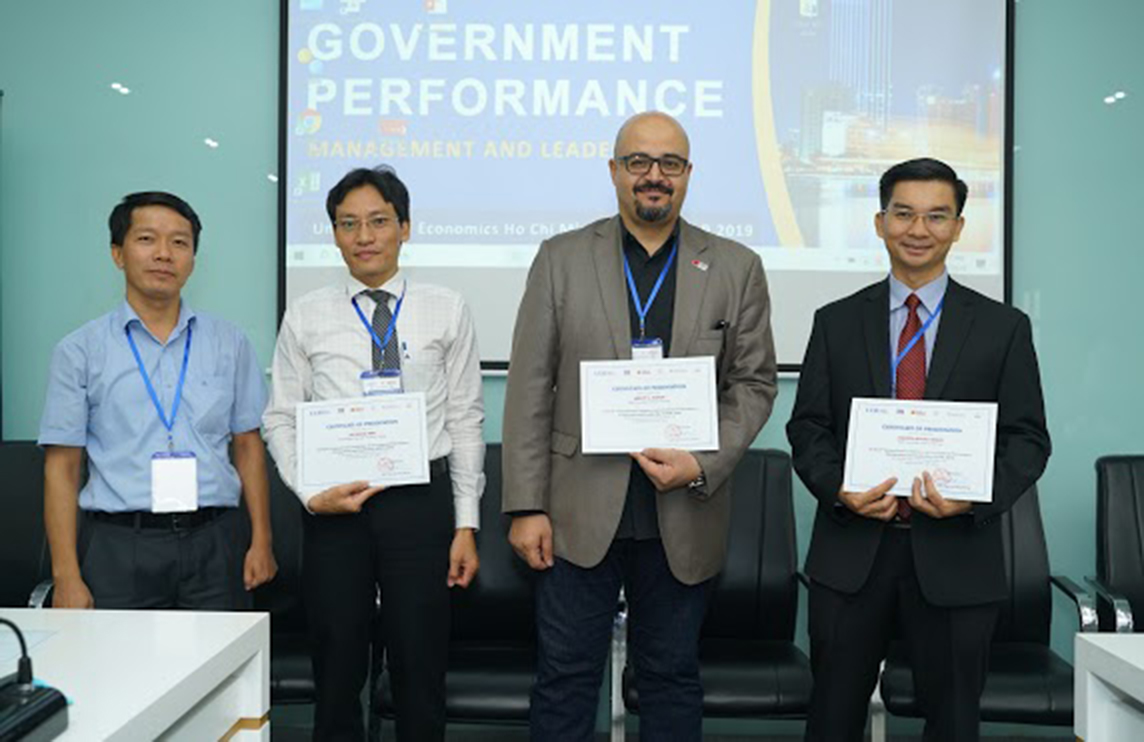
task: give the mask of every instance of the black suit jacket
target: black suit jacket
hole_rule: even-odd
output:
[[[999,403],[993,502],[975,505],[970,514],[938,521],[915,511],[911,520],[914,561],[921,590],[929,603],[941,606],[969,605],[1004,599],[1007,592],[999,517],[1041,476],[1050,452],[1038,366],[1028,319],[1024,314],[950,280],[926,382],[925,399]],[[856,593],[866,583],[886,523],[858,516],[839,502],[852,397],[890,397],[889,322],[889,283],[888,278],[817,311],[801,373],[796,400],[787,431],[796,472],[819,502],[806,567],[809,577],[842,593]]]

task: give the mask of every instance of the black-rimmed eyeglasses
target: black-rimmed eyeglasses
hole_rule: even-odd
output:
[[[641,153],[634,153],[629,155],[618,157],[617,161],[621,162],[629,173],[635,175],[643,175],[649,173],[653,165],[658,164],[661,173],[666,176],[673,177],[683,174],[689,163],[687,159],[674,155],[665,155],[661,157],[654,157]]]

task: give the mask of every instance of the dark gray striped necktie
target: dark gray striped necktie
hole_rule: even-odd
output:
[[[363,291],[367,296],[375,302],[375,308],[372,318],[372,327],[379,341],[383,341],[390,322],[393,316],[388,304],[390,293],[379,289]],[[371,338],[372,358],[372,365],[374,370],[400,370],[401,366],[398,342],[398,333],[395,327],[383,354],[376,341]]]

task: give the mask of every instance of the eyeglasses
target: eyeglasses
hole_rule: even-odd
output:
[[[340,232],[351,234],[356,233],[363,224],[367,224],[372,230],[381,230],[394,221],[390,218],[385,216],[376,216],[363,220],[348,218],[340,219],[335,221],[335,228]]]
[[[939,211],[923,212],[916,212],[911,209],[898,209],[882,210],[883,218],[888,218],[894,231],[905,231],[912,227],[916,219],[920,217],[927,228],[932,232],[942,232],[950,229],[956,220],[954,216],[948,212]]]
[[[649,173],[653,165],[658,164],[661,173],[666,176],[671,177],[682,175],[690,162],[686,159],[675,155],[666,155],[662,157],[652,157],[643,153],[635,153],[615,158],[623,163],[628,173],[635,175],[643,175]]]

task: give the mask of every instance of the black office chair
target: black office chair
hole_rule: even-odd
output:
[[[1144,501],[1144,456],[1136,455],[1101,456],[1096,462],[1097,484],[1096,552],[1097,574],[1087,580],[1096,594],[1101,630],[1127,633],[1144,630],[1136,625],[1133,615],[1144,615]]]
[[[489,444],[485,467],[487,483],[481,504],[481,528],[477,535],[481,568],[474,582],[466,589],[454,589],[452,596],[452,629],[446,678],[446,718],[451,722],[497,724],[528,724],[529,698],[536,668],[536,637],[531,570],[515,555],[507,540],[508,518],[501,515],[501,445]],[[380,739],[381,720],[394,718],[392,690],[384,659],[384,636],[375,645],[371,687],[370,739]]]
[[[30,595],[40,579],[45,552],[45,542],[43,518],[43,452],[34,441],[9,441],[0,443],[0,474],[5,490],[3,535],[0,539],[0,601],[2,607],[28,607]]]
[[[790,455],[776,450],[750,450],[733,473],[731,528],[726,567],[716,580],[700,641],[700,667],[705,718],[804,718],[810,701],[811,675],[808,657],[793,643],[798,601],[798,581],[795,527],[792,506]],[[638,713],[639,701],[633,669],[628,665],[623,673],[623,701],[629,712]]]
[[[1005,564],[1010,593],[1002,608],[994,635],[985,687],[981,701],[981,717],[983,721],[1073,726],[1073,667],[1049,648],[1052,607],[1051,587],[1057,587],[1074,602],[1081,631],[1096,631],[1095,602],[1073,581],[1065,577],[1050,575],[1047,549],[1035,485],[1002,518]],[[886,710],[896,716],[921,717],[915,693],[909,655],[904,642],[896,642],[891,646],[880,681],[881,694]]]
[[[272,459],[268,455],[267,464],[270,487],[270,510],[273,546],[278,572],[274,580],[256,589],[253,596],[253,609],[271,614],[271,654],[270,679],[271,701],[273,705],[305,704],[314,702],[315,689],[307,636],[307,626],[301,583],[303,518],[308,517],[296,495],[282,482]],[[243,506],[243,518],[247,514]]]

